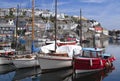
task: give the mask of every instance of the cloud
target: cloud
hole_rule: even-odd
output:
[[[39,5],[40,7],[45,8],[54,8],[55,4],[54,0],[48,3],[44,2],[43,2]],[[69,2],[67,1],[60,1],[58,0],[57,5],[57,7],[66,5],[70,3],[70,0]]]
[[[106,0],[80,0],[80,2],[91,3],[101,3],[105,1]]]
[[[68,2],[63,1],[62,2],[58,2],[58,6],[66,5],[72,3],[69,1],[70,2],[66,1]]]
[[[66,8],[62,9],[58,9],[58,13],[59,12],[67,13],[69,16],[71,12],[72,14],[70,15],[76,15],[76,13],[79,14],[80,10],[79,9],[69,8]]]

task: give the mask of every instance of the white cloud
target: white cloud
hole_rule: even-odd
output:
[[[106,0],[79,0],[82,2],[93,3],[101,3],[105,1]]]
[[[58,2],[58,6],[61,5],[65,5],[70,3],[70,1],[68,2],[69,1],[65,2],[66,1],[62,2]]]
[[[52,6],[56,5],[55,4],[54,0],[50,3],[44,3],[46,2],[39,4],[43,7]],[[67,1],[66,3],[65,1],[61,2],[59,1],[57,4],[57,6],[60,6],[65,5],[71,3]]]

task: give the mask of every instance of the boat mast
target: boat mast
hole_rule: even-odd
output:
[[[55,0],[55,24],[54,22],[55,30],[55,53],[57,48],[56,45],[56,37],[57,31],[56,33],[57,23],[57,0]]]
[[[15,36],[16,40],[15,38],[15,47],[16,45],[15,50],[17,50],[17,39],[18,41],[17,37],[18,27],[18,20],[19,16],[18,18],[19,14],[19,5],[17,5],[17,12],[16,23]]]
[[[80,29],[79,33],[80,39],[80,44],[82,47],[82,13],[80,8],[80,23],[79,27]]]
[[[34,0],[32,0],[32,41],[34,41]]]

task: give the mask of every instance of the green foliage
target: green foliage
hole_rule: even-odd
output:
[[[13,12],[11,9],[9,12],[9,16],[12,17],[14,17]]]
[[[74,22],[78,23],[79,20],[76,18],[72,16],[73,17],[71,17]]]
[[[23,12],[23,16],[26,16],[26,13],[28,12],[24,11]]]
[[[25,35],[26,30],[18,30],[17,33],[18,35],[23,36]]]

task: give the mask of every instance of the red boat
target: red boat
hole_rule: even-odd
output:
[[[73,64],[74,72],[77,73],[83,73],[97,71],[107,68],[111,67],[112,66],[112,62],[116,59],[115,58],[113,55],[107,54],[104,52],[104,49],[94,48],[84,48],[81,50],[83,50],[82,54],[74,56],[73,60]]]

